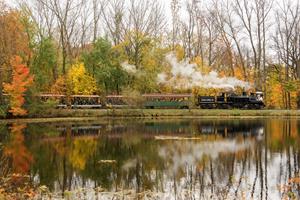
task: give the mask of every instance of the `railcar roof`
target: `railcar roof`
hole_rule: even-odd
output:
[[[98,98],[101,96],[97,95],[73,95],[70,97],[74,97],[87,98]]]
[[[108,98],[122,98],[126,96],[121,95],[109,95],[105,97]]]
[[[179,98],[188,97],[192,97],[192,94],[162,94],[157,93],[153,94],[145,94],[141,96],[146,97],[166,97]]]
[[[66,95],[58,94],[41,94],[37,96],[46,97],[63,97]]]

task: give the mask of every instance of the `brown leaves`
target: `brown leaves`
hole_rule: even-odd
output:
[[[30,181],[30,177],[19,174],[12,174],[8,176],[0,178],[0,199],[13,200],[29,199],[33,199],[36,195],[35,188],[31,185]]]

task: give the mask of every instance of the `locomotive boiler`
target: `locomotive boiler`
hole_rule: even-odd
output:
[[[221,95],[217,96],[198,96],[196,103],[196,105],[203,109],[230,109],[234,108],[243,109],[261,109],[265,107],[264,101],[263,98],[263,94],[262,92],[258,92],[252,93],[249,95],[245,92],[244,91],[242,95],[238,95],[234,93],[221,93]]]

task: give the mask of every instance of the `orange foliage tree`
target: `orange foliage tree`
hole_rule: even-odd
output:
[[[22,65],[22,60],[19,56],[15,56],[11,61],[12,71],[12,79],[11,83],[4,83],[4,90],[10,97],[10,108],[9,112],[13,114],[13,116],[22,116],[27,114],[27,111],[23,108],[22,107],[25,101],[24,97],[24,93],[26,92],[28,88],[33,82],[33,77],[34,76],[30,75],[29,68],[23,64]]]
[[[10,8],[5,2],[7,1],[0,0],[0,104],[3,103],[2,93],[4,88],[2,87],[4,82],[7,82],[10,78],[10,72],[12,71],[10,63],[11,58],[15,55],[21,55],[24,61],[29,63],[31,56],[30,40],[28,32],[26,31],[27,27],[23,22],[24,17],[21,11],[16,9]]]

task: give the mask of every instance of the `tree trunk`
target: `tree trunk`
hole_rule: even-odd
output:
[[[0,105],[4,104],[3,91],[3,67],[0,66]]]
[[[300,90],[297,94],[297,109],[300,109]]]

